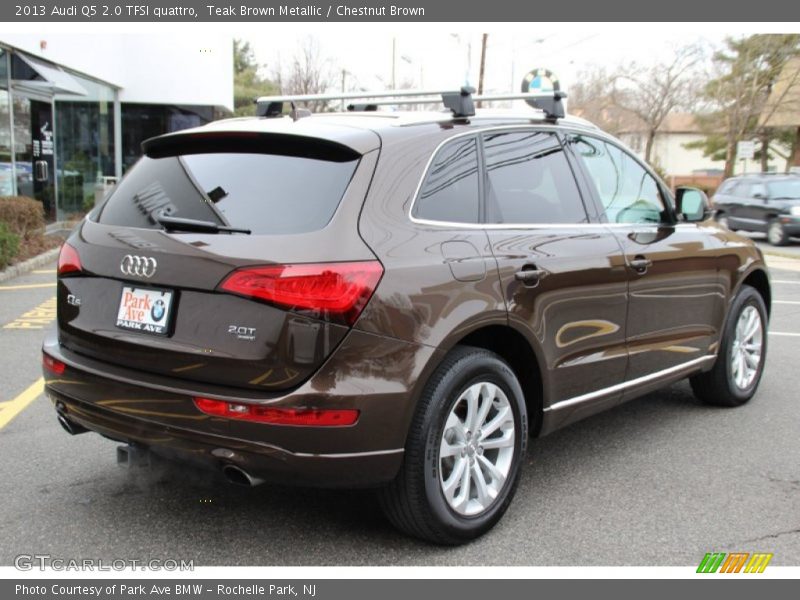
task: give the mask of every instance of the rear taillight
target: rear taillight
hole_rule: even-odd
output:
[[[383,268],[378,261],[308,264],[295,264],[244,268],[234,271],[220,284],[219,289],[231,293],[259,300],[292,310],[310,311],[325,319],[350,325],[354,323],[372,295],[383,273]]]
[[[194,399],[194,403],[200,411],[206,414],[233,419],[279,425],[286,425],[319,427],[348,426],[354,424],[358,420],[359,410],[352,409],[279,408],[252,404],[236,403],[199,397]]]
[[[60,361],[45,353],[43,353],[43,365],[44,369],[55,375],[60,376],[65,372],[66,368],[66,364]]]
[[[83,269],[81,263],[77,250],[65,242],[62,246],[60,252],[58,262],[57,272],[59,276],[70,273],[79,272]]]

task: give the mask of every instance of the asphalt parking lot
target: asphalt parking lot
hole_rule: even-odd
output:
[[[800,565],[800,299],[800,260],[772,258],[773,310],[766,372],[758,396],[739,410],[706,407],[695,400],[684,382],[532,442],[520,487],[504,521],[482,539],[461,548],[439,548],[406,538],[386,524],[370,492],[316,491],[264,485],[253,489],[234,488],[213,474],[170,468],[132,472],[117,467],[114,443],[92,433],[71,438],[58,426],[51,404],[41,395],[40,339],[54,318],[54,265],[0,285],[0,565],[12,565],[16,555],[37,553],[66,558],[137,559],[191,559],[201,565],[697,565],[707,551],[774,552],[773,565]]]

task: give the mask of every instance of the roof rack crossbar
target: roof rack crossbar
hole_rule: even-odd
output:
[[[364,100],[360,103],[351,103],[347,110],[372,110],[381,105],[443,104],[452,111],[454,118],[464,118],[474,115],[474,101],[488,102],[514,100],[525,100],[529,104],[543,111],[547,119],[556,120],[564,117],[565,113],[562,100],[567,96],[562,90],[546,93],[511,93],[474,95],[474,88],[464,86],[459,90],[394,90],[374,92],[352,92],[321,94],[266,96],[257,99],[257,115],[264,117],[281,116],[284,103],[290,103],[293,113],[303,109],[297,109],[297,103],[356,100]]]

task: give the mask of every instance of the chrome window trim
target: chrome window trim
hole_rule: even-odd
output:
[[[617,223],[511,223],[468,223],[434,220],[415,217],[413,213],[421,189],[436,156],[443,147],[452,141],[467,136],[477,136],[484,133],[501,132],[543,131],[556,134],[560,132],[568,132],[572,129],[548,124],[536,124],[526,123],[513,125],[492,126],[463,132],[449,137],[438,144],[434,149],[427,161],[422,174],[416,186],[411,203],[407,212],[408,219],[415,224],[445,228],[470,229],[486,229],[503,230],[526,229],[590,228],[611,227],[649,226],[649,224]],[[611,137],[600,131],[592,131],[591,134],[606,141],[614,141]]]
[[[568,133],[587,134],[612,144],[628,154],[633,154],[621,141],[600,130],[582,131],[566,123],[567,127],[549,124],[538,124],[526,123],[524,124],[489,126],[456,134],[440,142],[434,149],[427,161],[422,174],[416,186],[411,203],[406,215],[411,222],[420,225],[453,229],[485,230],[548,229],[580,228],[593,229],[602,227],[615,228],[675,226],[682,223],[676,222],[671,224],[659,223],[613,223],[609,222],[575,223],[467,223],[427,219],[415,217],[413,213],[420,192],[434,159],[443,146],[455,139],[498,131],[502,132],[527,131],[544,131],[558,134],[559,132]],[[633,159],[649,173],[659,185],[660,179],[641,161]]]
[[[707,355],[687,362],[628,381],[578,396],[557,402],[542,410],[545,412],[555,411],[567,408],[617,392],[673,374],[692,367],[697,366],[707,361],[715,359],[716,355]]]

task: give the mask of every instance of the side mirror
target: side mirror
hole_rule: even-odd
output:
[[[753,195],[754,199],[765,200],[767,199],[765,195],[759,192],[758,192]]]
[[[711,216],[712,212],[709,200],[704,192],[698,188],[686,187],[679,187],[676,191],[676,208],[679,215],[687,222],[698,222],[706,220]]]

